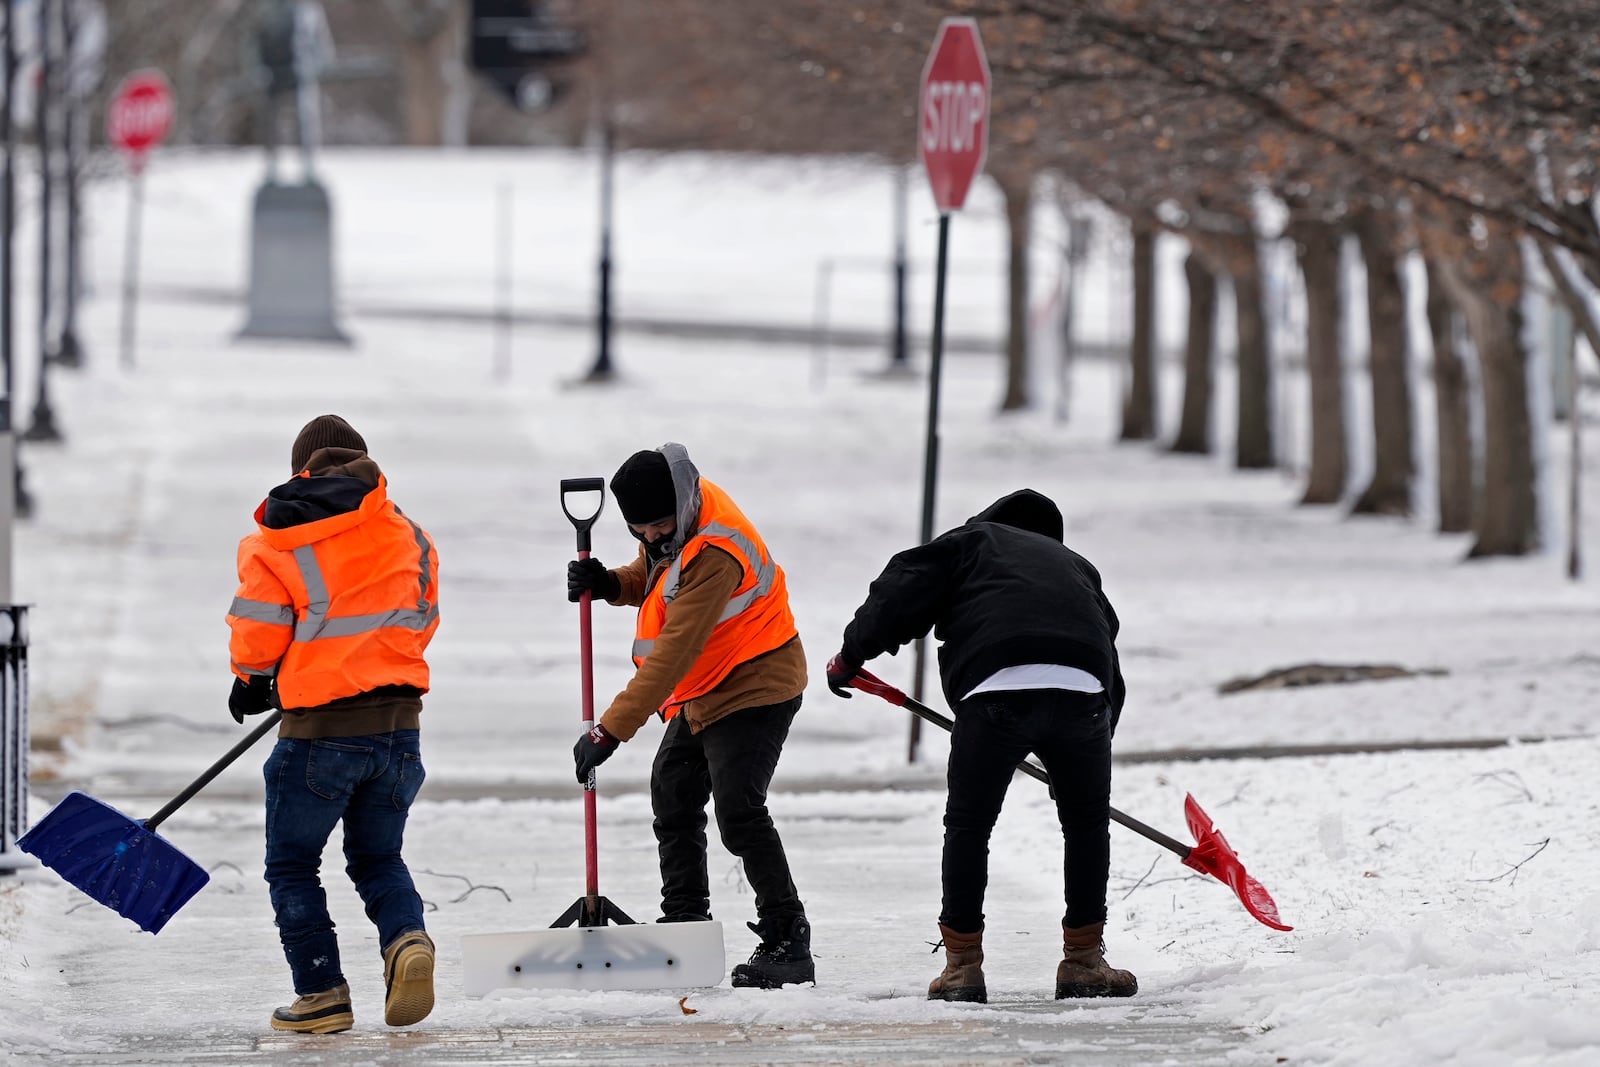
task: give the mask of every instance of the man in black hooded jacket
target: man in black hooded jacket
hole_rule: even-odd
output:
[[[986,1001],[982,942],[989,839],[1017,764],[1035,752],[1050,776],[1066,846],[1065,873],[1064,957],[1057,970],[1056,997],[1131,996],[1138,990],[1134,975],[1106,964],[1103,941],[1109,861],[1111,740],[1125,697],[1115,642],[1120,626],[1093,564],[1063,545],[1064,521],[1054,502],[1031,489],[1022,489],[1003,497],[961,526],[891,558],[844,632],[841,651],[827,664],[828,687],[840,697],[864,664],[930,632],[941,642],[937,656],[947,702],[956,711],[949,762],[942,872],[943,898],[939,925],[946,953],[946,969],[930,985],[928,999]]]

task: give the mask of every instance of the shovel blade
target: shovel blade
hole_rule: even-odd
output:
[[[464,935],[462,967],[466,995],[479,997],[497,989],[542,988],[581,990],[677,990],[716,986],[725,977],[725,959],[721,922],[698,922],[555,928],[514,932]]]
[[[1182,862],[1198,872],[1216,877],[1232,889],[1248,912],[1263,924],[1280,931],[1288,931],[1294,929],[1281,921],[1275,902],[1263,885],[1245,871],[1242,861],[1192,795],[1186,795],[1185,808],[1186,822],[1198,842]]]
[[[91,898],[136,923],[141,929],[154,934],[209,881],[209,875],[181,851],[138,821],[102,802],[77,791],[70,793],[16,843]]]

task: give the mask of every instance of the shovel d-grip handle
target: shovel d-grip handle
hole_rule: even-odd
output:
[[[580,553],[587,554],[591,548],[590,530],[603,510],[605,502],[605,480],[599,477],[561,479],[560,484],[560,496],[562,509],[577,531],[577,548]],[[568,505],[568,493],[595,492],[600,493],[600,499],[592,514],[586,517],[575,515]]]

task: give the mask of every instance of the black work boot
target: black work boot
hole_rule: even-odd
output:
[[[815,983],[814,963],[810,951],[811,928],[807,919],[802,915],[777,925],[767,921],[746,924],[763,940],[747,962],[734,967],[731,974],[731,986],[775,989],[787,984]]]

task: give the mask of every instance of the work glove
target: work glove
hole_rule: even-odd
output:
[[[263,676],[253,676],[248,680],[236,677],[228,700],[229,711],[236,723],[243,725],[246,716],[264,713],[271,708],[272,683],[271,679]]]
[[[620,595],[620,581],[595,557],[570,561],[567,567],[567,580],[568,584],[567,599],[574,603],[579,602],[584,591],[591,592],[595,598],[609,601]]]
[[[573,749],[577,781],[581,784],[586,784],[591,773],[614,753],[621,742],[597,722],[592,728],[580,736]]]
[[[848,699],[852,697],[850,683],[860,671],[862,664],[853,662],[841,651],[829,660],[825,668],[828,687],[835,695]]]

